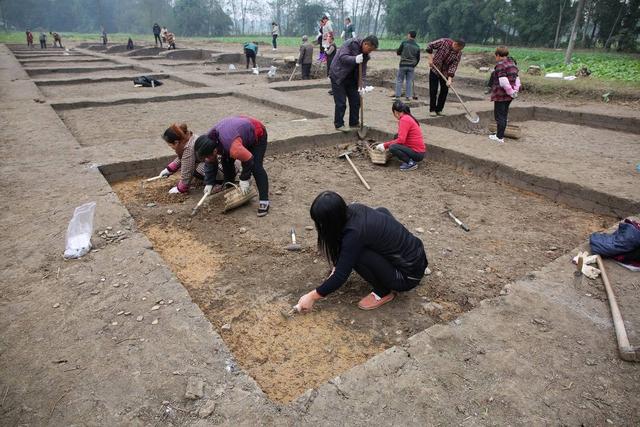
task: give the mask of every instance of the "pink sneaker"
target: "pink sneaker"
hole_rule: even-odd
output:
[[[373,292],[372,292],[359,301],[358,307],[363,310],[373,310],[378,308],[394,299],[395,295],[393,292],[390,293],[384,297],[380,297]]]

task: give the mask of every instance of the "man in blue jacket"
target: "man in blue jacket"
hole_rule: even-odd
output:
[[[348,129],[344,125],[344,115],[346,111],[347,98],[349,103],[349,124],[350,128],[356,128],[359,124],[359,118],[358,114],[360,106],[360,101],[358,83],[358,72],[359,64],[362,64],[363,84],[366,77],[366,66],[369,59],[369,54],[378,48],[378,40],[376,36],[370,35],[363,39],[355,38],[346,41],[338,50],[331,64],[330,71],[330,77],[335,105],[334,124],[335,128],[343,132],[348,132]]]

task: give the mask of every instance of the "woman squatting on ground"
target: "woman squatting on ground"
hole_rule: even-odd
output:
[[[398,158],[402,163],[400,167],[400,171],[408,171],[416,169],[419,162],[423,160],[426,152],[426,147],[424,143],[422,132],[419,123],[411,113],[410,107],[398,100],[393,103],[392,108],[393,114],[398,121],[398,131],[397,136],[394,140],[376,145],[376,149],[383,152],[388,149],[392,155]]]
[[[269,210],[268,177],[263,165],[268,138],[265,126],[257,119],[245,116],[230,116],[221,120],[204,135],[196,140],[195,149],[199,159],[205,160],[205,194],[210,193],[215,185],[218,168],[218,155],[220,155],[223,169],[225,182],[234,182],[236,174],[234,160],[240,160],[242,167],[240,175],[240,190],[246,194],[250,189],[250,179],[252,175],[255,179],[259,195],[258,217],[266,216]]]
[[[174,150],[177,156],[159,175],[167,177],[180,170],[181,174],[181,178],[177,185],[173,187],[169,190],[169,194],[188,193],[192,178],[204,179],[205,171],[205,163],[196,161],[195,142],[198,136],[189,131],[187,124],[172,124],[164,133],[162,137],[169,147]]]
[[[364,205],[355,203],[347,206],[341,196],[334,192],[326,191],[316,197],[310,209],[310,215],[314,222],[318,236],[318,247],[333,267],[332,273],[320,286],[301,297],[296,307],[299,312],[309,312],[316,301],[329,295],[344,284],[354,269],[374,290],[359,302],[358,307],[364,310],[375,309],[392,300],[397,292],[407,291],[417,286],[424,275],[428,262],[422,241],[411,233],[384,208],[373,209]]]

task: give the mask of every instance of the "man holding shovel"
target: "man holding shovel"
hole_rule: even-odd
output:
[[[369,54],[378,48],[378,40],[376,36],[370,35],[363,39],[355,38],[346,41],[338,50],[330,68],[330,77],[335,106],[334,119],[334,125],[336,129],[345,132],[350,131],[344,125],[344,115],[346,111],[347,98],[349,103],[349,127],[353,129],[358,128],[359,124],[358,114],[360,107],[360,94],[364,92],[363,88],[358,87],[358,77],[360,65],[362,70],[362,79],[366,79],[366,65],[369,59]]]
[[[432,117],[445,115],[442,112],[444,107],[448,93],[449,86],[451,85],[457,69],[465,43],[462,39],[453,40],[448,38],[442,38],[431,42],[427,46],[426,51],[428,54],[428,62],[430,69],[429,79],[430,97],[430,114]],[[446,78],[446,80],[436,71],[432,68],[436,67]],[[438,95],[438,88],[441,90]]]

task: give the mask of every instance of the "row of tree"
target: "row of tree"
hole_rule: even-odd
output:
[[[637,49],[637,43],[640,32],[640,0],[449,0],[395,0],[388,2],[386,16],[389,32],[400,35],[413,28],[424,36],[431,38],[446,36],[458,36],[475,43],[498,43],[534,46],[557,47],[567,43],[577,14],[576,45],[582,47],[609,47],[614,45],[620,50],[633,51]]]
[[[559,47],[568,44],[574,21],[577,25],[575,33],[576,45],[580,47],[614,47],[620,50],[636,51],[640,27],[640,0],[32,0],[31,0],[0,0],[0,18],[6,28],[53,29],[59,31],[96,32],[103,26],[110,32],[144,33],[149,31],[154,22],[170,27],[178,36],[213,36],[269,33],[272,20],[280,24],[281,35],[295,36],[317,34],[319,17],[329,13],[337,32],[341,32],[343,19],[350,16],[358,34],[394,35],[402,36],[412,29],[418,31],[421,39],[432,39],[444,36],[460,36],[473,43],[500,43],[533,46]]]

